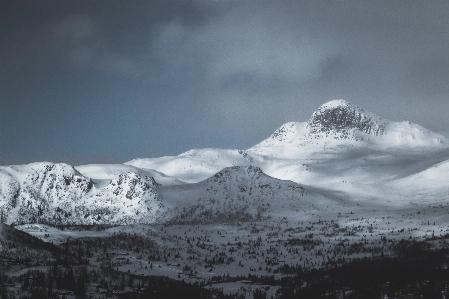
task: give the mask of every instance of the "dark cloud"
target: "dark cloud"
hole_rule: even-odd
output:
[[[190,148],[207,146],[243,148],[251,146],[267,136],[285,121],[306,121],[315,109],[328,100],[342,98],[391,120],[410,120],[436,131],[447,131],[449,61],[447,50],[449,46],[449,1],[151,1],[49,1],[0,1],[0,43],[1,152],[1,164],[20,163],[67,155],[69,161],[91,161],[93,157],[106,157],[100,161],[122,162],[133,158],[177,154]]]

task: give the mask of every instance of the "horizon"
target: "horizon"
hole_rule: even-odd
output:
[[[74,164],[67,163],[64,161],[57,162],[53,161],[33,161],[29,163],[24,164],[43,163],[66,164],[74,167],[92,165],[117,165],[121,164],[128,165],[124,163],[135,161],[133,160],[160,158],[163,156],[157,157],[136,157],[129,160],[121,163],[90,163],[74,165]],[[210,149],[227,150],[247,150],[258,144],[263,141],[270,138],[271,134],[266,137],[266,138],[255,144],[249,148],[244,149],[234,148],[207,147],[201,148],[192,148],[188,150],[178,154],[172,156],[178,156],[192,150]],[[345,104],[362,109],[363,112],[368,113],[373,115],[370,111],[366,111],[366,110],[343,99],[339,99],[333,100],[324,103],[313,112],[314,114],[320,108],[327,105],[332,102],[341,102]],[[279,129],[283,127],[289,123],[306,123],[311,119],[308,119],[304,121],[295,122],[289,122],[285,123],[271,133],[275,133]],[[445,135],[444,133],[438,133],[445,137],[449,139],[449,135]],[[395,122],[390,120],[385,120],[388,122]],[[378,115],[374,114],[374,115],[380,117],[382,120],[382,117]],[[0,165],[1,166],[8,166],[6,165]],[[20,165],[25,165],[23,164],[17,164]]]
[[[0,120],[0,165],[24,164],[41,161],[62,162],[72,165],[95,164],[118,164],[138,158],[149,158],[180,154],[194,148],[246,149],[267,138],[284,123],[307,121],[315,110],[326,102],[340,98],[391,121],[409,121],[448,137],[449,120],[446,115],[449,110],[449,58],[446,53],[449,46],[449,2],[424,3],[420,1],[366,3],[311,1],[274,3],[249,1],[184,2],[174,1],[134,1],[108,3],[100,1],[7,1],[0,2],[0,16],[5,23],[0,30],[0,97],[2,105]]]

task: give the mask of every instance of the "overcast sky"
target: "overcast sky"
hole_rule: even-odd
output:
[[[40,161],[64,162],[74,165],[93,163],[122,163],[135,158],[176,155],[193,148],[213,147],[243,149],[248,148],[266,138],[283,123],[290,121],[307,121],[318,107],[329,100],[342,98],[367,110],[394,121],[410,120],[436,132],[449,132],[449,1],[133,1],[34,0],[30,1],[0,0],[0,165],[19,164]]]

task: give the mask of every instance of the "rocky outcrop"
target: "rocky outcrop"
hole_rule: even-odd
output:
[[[379,117],[343,100],[335,100],[327,103],[318,108],[307,123],[307,127],[309,130],[309,135],[343,138],[344,139],[356,139],[358,136],[354,133],[357,131],[376,136],[384,134],[385,127],[387,123]]]

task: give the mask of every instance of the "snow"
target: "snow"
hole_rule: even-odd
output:
[[[396,188],[400,193],[400,190],[411,190],[408,192],[423,193],[429,193],[439,191],[445,192],[448,190],[449,182],[449,160],[448,160],[432,166],[422,171],[413,174],[406,177],[391,181],[387,184]]]
[[[268,138],[251,148],[244,150],[214,149],[194,149],[176,156],[133,160],[123,164],[95,164],[75,166],[46,162],[0,167],[0,203],[3,220],[7,223],[27,223],[16,227],[48,242],[62,243],[70,238],[105,237],[122,232],[136,233],[155,241],[163,252],[171,252],[167,261],[150,261],[138,258],[131,250],[127,256],[129,262],[117,265],[117,270],[138,275],[163,275],[193,283],[208,279],[212,276],[257,274],[283,277],[282,273],[274,273],[265,259],[276,258],[290,265],[300,264],[307,268],[323,266],[324,256],[317,253],[338,249],[341,244],[383,248],[382,254],[388,255],[388,244],[383,244],[380,237],[388,237],[388,243],[403,240],[423,240],[432,236],[440,237],[449,233],[449,142],[447,138],[413,123],[388,121],[343,100],[335,100],[322,105],[307,122],[290,122],[283,125]],[[113,224],[117,226],[100,231],[61,230],[42,221],[64,224]],[[243,292],[256,287],[237,282],[225,282],[212,287],[223,287],[226,292]],[[204,260],[213,258],[220,251],[235,260],[228,263],[205,264]],[[345,259],[377,257],[380,253],[346,253]],[[287,244],[292,240],[308,240],[312,234],[314,247]],[[192,277],[181,271],[185,264],[196,272]],[[342,255],[335,251],[327,255],[327,259]],[[95,258],[90,258],[91,266],[101,265]],[[269,293],[275,295],[276,287],[272,287]]]
[[[151,177],[131,172],[124,173],[109,181],[99,181],[95,182],[90,178],[84,176],[71,166],[63,164],[45,162],[25,165],[6,167],[0,167],[1,188],[0,193],[4,202],[1,207],[2,221],[9,223],[30,223],[41,222],[57,224],[129,223],[140,222],[157,222],[164,218],[164,206],[160,201],[160,196],[153,190],[161,185]]]
[[[9,214],[9,222],[16,220],[31,221],[38,216],[38,207],[45,208],[45,219],[57,219],[63,214],[78,209],[64,221],[95,222],[133,223],[192,222],[212,222],[231,217],[264,217],[275,215],[293,217],[313,202],[322,202],[336,210],[343,209],[341,199],[349,203],[376,204],[376,209],[383,210],[392,206],[405,206],[428,200],[439,202],[449,194],[449,185],[446,181],[449,159],[449,140],[445,137],[408,122],[391,122],[343,100],[336,100],[321,105],[307,122],[290,122],[283,125],[268,138],[248,150],[218,149],[214,148],[194,149],[178,155],[147,159],[136,159],[123,164],[95,164],[76,166],[46,162],[0,167],[0,198],[3,210]],[[29,201],[32,208],[26,208]]]
[[[430,131],[416,124],[413,124],[409,122],[390,122],[387,126],[385,135],[379,139],[378,144],[383,144],[388,147],[408,147],[410,148],[423,147],[436,148],[434,147],[447,148],[449,145],[449,139],[444,136]]]
[[[190,183],[198,182],[204,180],[213,175],[225,167],[229,167],[235,165],[251,165],[251,158],[247,156],[245,151],[220,149],[196,149],[181,154],[177,156],[148,159],[136,159],[125,163],[125,165],[130,165],[141,168],[154,169],[168,175],[176,178],[182,181]]]
[[[158,171],[152,169],[133,167],[135,166],[120,164],[90,164],[88,165],[84,165],[76,166],[75,169],[79,171],[83,176],[89,177],[93,179],[104,180],[111,180],[117,178],[121,174],[131,172],[133,172],[141,176],[147,176],[152,177],[159,183],[165,185],[175,185],[182,184],[185,183],[175,178],[170,177]]]
[[[351,104],[345,100],[343,99],[335,99],[337,100],[332,100],[325,103],[318,108],[318,110],[331,109],[339,108],[340,107],[351,106]]]

